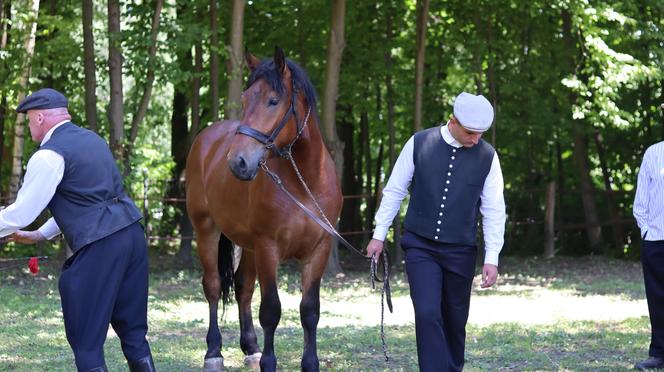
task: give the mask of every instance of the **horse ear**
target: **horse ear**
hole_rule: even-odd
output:
[[[260,64],[260,60],[251,54],[248,50],[248,48],[245,48],[245,60],[249,69],[253,72],[259,65]]]
[[[283,74],[285,70],[286,65],[285,56],[283,51],[280,47],[276,46],[275,49],[274,58],[274,62],[276,67],[279,74]]]

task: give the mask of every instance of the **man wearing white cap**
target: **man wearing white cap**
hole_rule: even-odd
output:
[[[368,256],[379,257],[387,232],[403,200],[411,188],[411,195],[404,224],[405,230],[401,242],[405,255],[406,268],[415,315],[416,335],[420,371],[461,371],[464,364],[465,332],[477,251],[476,239],[479,213],[482,217],[485,252],[481,288],[489,288],[496,282],[498,257],[503,244],[505,217],[505,205],[503,195],[503,179],[498,157],[493,147],[480,137],[491,126],[494,114],[492,106],[485,97],[464,92],[457,96],[454,103],[454,113],[447,124],[421,131],[412,136],[402,149],[383,193],[381,204],[375,218],[376,228],[367,249]]]

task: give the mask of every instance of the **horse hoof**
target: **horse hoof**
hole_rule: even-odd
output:
[[[208,358],[204,360],[203,372],[219,372],[224,370],[223,361],[223,357],[217,357],[213,358]]]
[[[246,368],[254,369],[255,370],[260,369],[260,361],[262,354],[263,353],[258,352],[251,355],[246,356],[244,360],[244,364]]]

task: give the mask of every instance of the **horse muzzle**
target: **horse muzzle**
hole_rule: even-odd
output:
[[[267,150],[262,146],[250,151],[241,151],[228,155],[227,160],[228,165],[231,171],[236,178],[243,181],[250,181],[255,179],[260,168],[260,161],[267,156]]]

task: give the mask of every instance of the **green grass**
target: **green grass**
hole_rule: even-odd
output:
[[[491,290],[474,290],[467,336],[466,371],[489,371],[628,370],[638,360],[646,356],[650,333],[640,268],[638,263],[590,258],[546,260],[504,259],[499,287]],[[380,344],[380,292],[370,290],[367,273],[350,271],[343,276],[325,279],[321,295],[321,319],[318,331],[318,351],[322,370],[418,370],[412,310],[408,293],[408,285],[402,273],[397,271],[392,279],[395,314],[385,314],[387,344],[391,362],[385,363]],[[58,262],[49,262],[35,278],[20,268],[0,272],[0,371],[74,371],[73,357],[65,338],[57,289]],[[161,371],[192,371],[201,369],[208,321],[207,306],[200,285],[199,269],[178,270],[167,259],[152,264],[149,310],[149,337],[157,369]],[[303,339],[299,318],[299,273],[295,265],[288,264],[280,270],[280,297],[283,309],[275,344],[280,370],[299,370]],[[236,307],[231,305],[226,312],[223,328],[225,366],[230,371],[244,370],[240,347]],[[128,371],[116,336],[110,331],[105,348],[107,364],[111,371]],[[262,333],[257,318],[258,290],[254,299],[254,321],[262,344]]]

